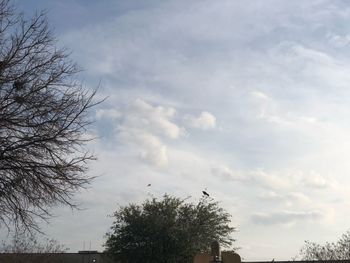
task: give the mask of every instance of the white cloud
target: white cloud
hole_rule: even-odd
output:
[[[274,201],[280,201],[284,199],[283,195],[279,194],[274,191],[267,191],[263,192],[263,193],[259,195],[259,198],[263,200]]]
[[[238,181],[247,185],[259,187],[265,190],[260,196],[262,199],[271,200],[283,200],[292,199],[302,201],[308,201],[309,199],[307,196],[300,192],[295,191],[295,189],[303,189],[307,190],[311,188],[318,189],[337,188],[338,185],[336,181],[328,179],[320,174],[313,171],[306,172],[294,170],[277,171],[262,169],[233,170],[225,165],[214,165],[211,169],[211,174],[215,177],[222,179],[224,181]]]
[[[141,145],[143,145],[143,148],[140,153],[140,157],[141,159],[146,161],[157,166],[164,166],[168,164],[168,161],[167,146],[161,143],[161,141],[156,137],[150,134],[144,133],[146,134],[139,134],[139,140]]]
[[[198,117],[197,117],[190,115],[185,116],[185,120],[188,125],[192,127],[204,130],[207,130],[212,129],[216,127],[216,117],[212,114],[208,112],[204,111],[203,112],[202,111]]]
[[[297,178],[290,174],[277,173],[270,171],[266,171],[263,169],[250,169],[242,171],[234,171],[226,166],[222,165],[217,165],[211,168],[211,173],[212,175],[225,181],[240,181],[246,185],[253,186],[257,186],[264,189],[269,189],[268,193],[271,197],[273,196],[277,197],[276,190],[286,191],[294,187],[299,183]]]
[[[130,146],[136,152],[138,157],[142,160],[154,166],[158,167],[167,166],[168,162],[167,146],[162,142],[160,138],[147,132],[138,129],[134,129],[129,127],[119,127],[118,137],[119,141]]]
[[[350,43],[350,35],[331,35],[330,34],[329,39],[330,44],[338,48],[342,48],[348,46]]]
[[[272,192],[269,193],[284,192],[283,196],[300,200],[308,201],[308,197],[302,193],[294,190],[299,189],[307,191],[311,189],[310,188],[322,190],[326,190],[331,188],[335,189],[339,188],[339,185],[335,179],[330,179],[314,171],[295,171],[291,170],[282,172],[283,171],[268,171],[259,169],[261,170],[246,171],[245,181],[248,183],[254,184],[263,188],[268,189]]]
[[[159,106],[154,106],[141,99],[137,99],[125,108],[125,109],[122,113],[123,118],[116,126],[117,137],[122,143],[131,145],[133,150],[136,151],[140,159],[148,163],[158,167],[165,166],[168,164],[168,158],[167,147],[165,141],[168,139],[172,140],[177,139],[183,134],[183,130],[171,120],[175,115],[176,109]]]
[[[149,103],[142,99],[138,98],[118,111],[117,113],[113,110],[108,111],[104,110],[99,111],[99,116],[102,117],[118,115],[118,118],[115,123],[117,139],[122,143],[132,145],[133,151],[136,151],[140,159],[148,163],[158,167],[162,167],[167,166],[169,159],[167,142],[178,140],[186,135],[186,130],[175,122],[182,120],[181,116],[177,116],[176,109],[172,107],[166,107]],[[203,129],[215,128],[215,117],[211,114],[207,112],[202,112],[197,118],[186,114],[191,126]]]
[[[319,189],[323,189],[331,187],[334,185],[334,182],[333,182],[329,180],[317,173],[313,171],[312,171],[304,178],[303,182],[307,187]]]
[[[183,135],[183,129],[176,125],[172,120],[176,113],[175,109],[170,107],[154,106],[141,99],[137,99],[130,105],[125,114],[124,124],[130,127],[137,128],[162,135],[164,135],[172,139],[176,139]]]
[[[266,189],[275,189],[279,190],[284,189],[288,189],[294,185],[295,185],[295,183],[294,178],[289,175],[277,174],[263,170],[259,169],[261,170],[257,170],[249,172],[247,178],[248,182],[251,183],[258,185]]]
[[[323,216],[321,212],[316,210],[317,211],[283,211],[268,213],[255,213],[252,217],[252,221],[257,224],[269,225],[273,225],[278,224],[289,226],[294,224],[298,222],[299,221],[303,222],[308,221],[316,221],[321,220]]]
[[[307,204],[309,204],[311,201],[311,199],[305,194],[301,192],[292,192],[288,194],[287,193],[287,198],[291,198],[290,199],[304,205]]]
[[[300,204],[302,207],[306,206],[311,203],[311,201],[309,197],[305,194],[301,192],[294,192],[294,191],[285,193],[284,191],[280,192],[276,192],[271,190],[269,191],[265,191],[258,196],[260,200],[265,200],[265,201],[282,203],[285,206],[291,207],[293,206],[297,206],[297,208]]]
[[[121,113],[118,110],[114,109],[97,109],[96,114],[96,118],[99,119],[107,118],[110,119],[117,119],[121,117]]]
[[[264,93],[260,91],[251,91],[250,94],[253,100],[254,104],[254,108],[256,108],[256,118],[281,127],[298,131],[302,131],[304,129],[312,126],[318,124],[318,119],[313,116],[308,116],[298,113],[287,111],[286,112],[284,108],[283,102],[271,97]]]
[[[284,126],[290,126],[292,123],[284,116],[279,112],[277,104],[274,99],[269,96],[266,94],[260,91],[253,91],[249,93],[253,99],[254,105],[257,111],[256,116],[258,119],[266,121],[270,123],[279,125]]]
[[[238,181],[243,180],[242,176],[239,174],[234,172],[230,169],[228,167],[224,166],[220,165],[222,166],[218,166],[212,167],[211,172],[213,176],[220,178],[225,181]]]
[[[260,91],[254,90],[256,91],[252,91],[251,94],[253,96],[258,99],[259,99],[263,101],[267,101],[271,99],[268,95]]]

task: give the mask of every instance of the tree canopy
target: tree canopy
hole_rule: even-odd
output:
[[[155,198],[146,200],[140,205],[132,204],[119,208],[113,215],[115,220],[110,231],[106,236],[107,240],[105,244],[106,251],[113,254],[117,259],[123,262],[139,262],[166,263],[191,262],[197,252],[209,252],[212,241],[217,240],[223,247],[230,247],[234,240],[231,235],[235,228],[230,225],[230,216],[218,203],[207,197],[202,198],[197,204],[191,203],[176,197],[166,195],[160,200]]]
[[[84,146],[87,139],[85,135],[87,126],[90,122],[88,115],[89,109],[96,104],[93,101],[94,91],[89,92],[75,79],[78,68],[70,59],[66,50],[57,48],[55,39],[49,28],[45,14],[40,12],[28,20],[12,6],[9,0],[0,0],[0,225],[19,227],[23,226],[28,229],[38,229],[35,218],[46,219],[50,217],[50,207],[59,204],[74,206],[71,198],[77,189],[85,186],[91,179],[86,176],[87,166],[87,161],[94,159],[87,151]]]
[[[327,242],[324,244],[319,244],[314,242],[306,241],[300,252],[300,255],[303,260],[350,260],[350,231],[348,231],[342,235],[338,241],[334,242]]]

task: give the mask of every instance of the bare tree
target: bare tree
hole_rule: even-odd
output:
[[[64,258],[56,255],[61,254],[67,252],[68,250],[63,244],[59,244],[57,240],[48,238],[43,238],[39,239],[35,234],[21,232],[17,232],[12,238],[7,241],[3,241],[0,247],[0,258],[3,262],[12,263],[28,263],[32,262],[39,263],[59,263],[64,262]]]
[[[48,219],[50,215],[50,208],[59,203],[73,207],[72,195],[79,189],[87,185],[91,179],[86,174],[88,161],[95,158],[86,151],[85,144],[88,140],[85,135],[87,126],[90,122],[88,115],[89,109],[95,105],[93,101],[95,91],[89,92],[84,89],[81,84],[74,79],[78,70],[77,66],[69,59],[69,55],[65,49],[56,49],[56,41],[49,29],[45,14],[41,13],[37,14],[30,19],[25,19],[23,14],[16,12],[9,0],[0,0],[0,222],[2,226],[31,229],[39,230],[36,219]]]
[[[47,253],[64,253],[68,251],[68,248],[61,244],[59,244],[57,240],[45,237],[40,241],[36,234],[30,233],[21,232],[17,232],[8,240],[2,242],[0,249],[0,253],[8,253],[17,254],[34,253],[38,254]]]
[[[299,254],[302,260],[310,261],[315,260],[321,261],[322,260],[350,260],[350,230],[346,231],[336,242],[327,242],[324,244],[319,244],[314,242],[306,241]]]

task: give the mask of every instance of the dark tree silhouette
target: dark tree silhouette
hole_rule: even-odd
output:
[[[55,205],[62,204],[75,207],[72,196],[78,189],[87,185],[91,179],[86,176],[87,166],[87,161],[94,159],[86,150],[84,146],[88,139],[85,137],[86,127],[90,122],[88,115],[89,109],[95,105],[93,99],[95,91],[89,92],[84,89],[81,84],[74,79],[78,70],[77,66],[70,60],[66,50],[56,48],[56,41],[49,29],[45,14],[40,12],[30,19],[25,19],[23,14],[17,12],[8,0],[0,0],[0,222],[2,226],[31,229],[39,230],[36,218],[46,219],[50,218],[50,208]]]
[[[114,214],[115,220],[110,231],[107,235],[107,240],[105,245],[108,252],[114,255],[116,259],[122,262],[132,262],[175,263],[180,262],[185,263],[193,262],[193,257],[199,252],[209,252],[212,241],[217,240],[223,247],[230,247],[233,241],[231,235],[234,230],[230,225],[230,215],[209,198],[203,198],[196,204],[188,203],[178,198],[165,195],[162,200],[153,199],[147,200],[140,205],[131,204],[118,210]]]
[[[319,244],[314,242],[306,241],[300,252],[301,259],[309,261],[316,260],[350,260],[350,231],[348,231],[342,235],[340,239],[335,242],[327,242],[324,244]]]
[[[56,255],[61,254],[67,252],[68,250],[64,245],[60,244],[57,240],[53,239],[46,238],[40,238],[34,234],[21,232],[19,233],[15,233],[15,235],[3,242],[0,246],[0,258],[2,262],[11,263],[28,263],[32,262],[39,263],[62,263],[65,262]]]
[[[41,238],[34,234],[21,232],[18,232],[9,239],[5,241],[3,241],[0,247],[0,253],[11,253],[15,254],[34,253],[64,253],[68,251],[68,248],[61,244],[56,240],[45,237]]]

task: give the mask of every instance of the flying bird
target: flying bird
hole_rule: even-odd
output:
[[[210,197],[208,196],[210,196],[206,191],[202,191],[203,195]]]
[[[150,187],[151,185],[152,184],[148,184],[147,187]]]

